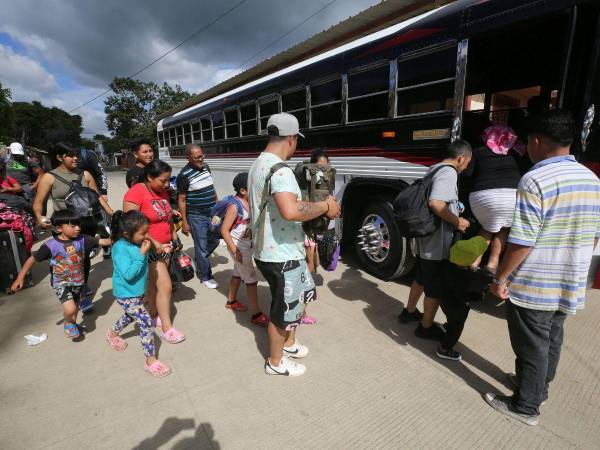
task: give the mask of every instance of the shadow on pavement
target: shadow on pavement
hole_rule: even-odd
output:
[[[444,361],[436,357],[437,342],[420,339],[414,336],[415,323],[407,324],[400,324],[397,319],[397,315],[402,309],[402,303],[379,289],[376,283],[364,278],[362,272],[355,268],[348,268],[343,273],[340,279],[328,282],[328,286],[335,295],[349,301],[364,301],[369,304],[364,310],[364,314],[375,328],[402,345],[414,347],[430,358],[436,363],[442,365],[462,379],[472,388],[478,392],[495,391],[494,387],[460,362]],[[463,360],[503,384],[506,384],[505,374],[501,369],[460,342],[455,347],[462,355]],[[364,294],[365,290],[370,293],[366,297]],[[468,320],[466,326],[469,326]]]
[[[156,450],[167,443],[181,432],[190,429],[196,429],[194,436],[183,438],[172,444],[169,448],[177,450],[192,449],[202,449],[220,450],[221,446],[214,438],[214,429],[210,423],[202,423],[196,427],[194,418],[179,419],[175,417],[171,417],[166,419],[154,435],[145,439],[131,450]]]

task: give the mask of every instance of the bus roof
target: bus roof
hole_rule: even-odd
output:
[[[356,15],[347,19],[332,27],[260,63],[245,71],[194,96],[159,116],[158,120],[165,118],[259,78],[342,45],[378,31],[446,4],[454,2],[452,0],[387,0],[375,5]]]

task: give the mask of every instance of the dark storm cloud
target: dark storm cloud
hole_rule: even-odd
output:
[[[8,33],[23,43],[30,53],[52,68],[62,68],[78,84],[93,87],[102,87],[115,76],[124,76],[134,72],[237,3],[239,0],[126,1],[120,0],[88,1],[66,1],[2,0],[0,4],[3,12],[0,18],[0,30]],[[234,12],[143,74],[142,79],[177,82],[192,90],[206,87],[229,75],[228,69],[235,69],[250,56],[326,4],[330,0],[249,0]],[[249,66],[375,4],[379,0],[339,0],[274,47],[256,58]]]

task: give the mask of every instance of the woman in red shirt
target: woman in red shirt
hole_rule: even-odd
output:
[[[132,186],[125,195],[123,203],[123,211],[140,210],[150,222],[148,236],[153,245],[153,249],[149,256],[149,276],[147,288],[147,300],[150,313],[154,319],[157,315],[156,326],[161,328],[160,337],[167,342],[174,344],[185,340],[185,335],[173,327],[170,316],[172,285],[168,269],[174,240],[176,240],[176,235],[172,221],[173,212],[169,202],[169,183],[172,169],[168,164],[160,160],[154,160],[144,167],[143,177],[144,181]]]
[[[14,194],[18,194],[23,192],[22,186],[13,178],[6,174],[6,164],[2,161],[0,161],[0,193]]]

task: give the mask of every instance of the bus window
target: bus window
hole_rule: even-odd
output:
[[[341,79],[334,80],[311,86],[311,119],[310,126],[312,127],[339,124],[341,123],[341,92],[342,84]]]
[[[178,146],[183,145],[183,126],[180,126],[176,127],[176,145]]]
[[[385,65],[374,69],[365,70],[355,73],[348,74],[348,122],[354,122],[382,118],[386,118],[388,114],[389,86],[389,66]]]
[[[188,144],[191,143],[192,138],[191,135],[191,127],[190,123],[186,123],[183,125],[184,133],[184,144]]]
[[[494,123],[506,124],[510,110],[517,109],[526,109],[530,98],[535,97],[539,97],[541,93],[541,86],[532,86],[534,87],[523,88],[498,92],[492,94],[490,108],[490,120]]]
[[[480,111],[484,110],[485,106],[485,92],[480,94],[475,94],[466,96],[465,100],[464,109],[466,111]]]
[[[176,145],[175,128],[170,128],[169,130],[169,134],[170,138],[169,145],[170,147],[174,147]]]
[[[279,113],[279,102],[277,97],[270,97],[272,98],[262,100],[259,102],[259,106],[260,126],[261,133],[265,134],[268,120],[271,115]]]
[[[213,129],[213,134],[214,140],[219,140],[224,139],[225,135],[224,136],[223,116],[223,112],[219,111],[211,114]]]
[[[191,123],[192,133],[192,138],[193,142],[199,142],[201,141],[200,124],[198,121],[195,121]]]
[[[456,69],[456,61],[457,47],[451,47],[422,55],[406,58],[401,57],[398,61],[398,87],[397,116],[401,116],[451,110],[453,106],[454,88],[454,81]]]
[[[303,87],[299,89],[282,94],[282,111],[294,115],[298,120],[300,129],[306,128],[306,89]]]
[[[163,131],[159,131],[158,134],[158,144],[160,148],[164,147],[164,136]]]
[[[256,118],[257,114],[256,109],[256,105],[253,101],[253,103],[247,105],[241,106],[240,110],[241,116],[242,132],[242,136],[249,136],[258,134],[257,131],[257,123]]]
[[[226,138],[234,138],[239,137],[240,133],[239,132],[239,128],[238,109],[236,108],[234,109],[230,109],[225,112],[226,134]]]
[[[204,117],[200,119],[201,130],[202,140],[203,142],[207,142],[212,141],[211,121],[209,117]]]

